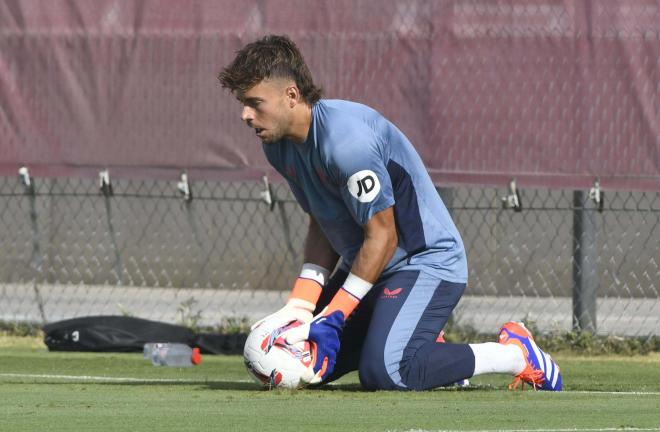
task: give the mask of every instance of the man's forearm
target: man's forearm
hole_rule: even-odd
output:
[[[332,272],[338,262],[339,256],[332,248],[325,235],[318,224],[313,217],[310,217],[310,221],[304,249],[304,262],[318,265]]]
[[[379,236],[371,236],[365,235],[364,241],[358,253],[351,269],[351,273],[370,283],[375,283],[385,267],[392,257],[396,249],[397,241],[396,235],[392,237],[383,235]]]
[[[357,305],[371,289],[380,276],[383,270],[392,257],[396,249],[398,240],[394,219],[393,211],[391,207],[373,215],[364,228],[364,239],[350,272],[340,291],[336,293],[328,306],[329,314],[339,311],[343,314],[344,319],[348,318]]]

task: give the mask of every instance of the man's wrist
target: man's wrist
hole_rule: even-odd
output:
[[[332,299],[326,310],[325,315],[328,315],[338,310],[342,312],[345,320],[349,316],[369,290],[372,288],[373,284],[360,278],[352,273],[350,273],[347,278],[343,286]]]
[[[304,307],[308,309],[313,310],[319,298],[322,291],[322,287],[327,283],[330,271],[318,265],[310,263],[305,263],[302,267],[300,275],[295,282],[289,297],[288,304],[293,304],[299,307]]]
[[[328,281],[331,271],[323,267],[316,264],[310,263],[304,263],[301,270],[299,277],[305,279],[313,280],[319,283],[322,287],[326,285]]]
[[[361,300],[370,290],[373,286],[372,283],[367,281],[352,273],[349,273],[343,285],[343,289],[359,300]]]

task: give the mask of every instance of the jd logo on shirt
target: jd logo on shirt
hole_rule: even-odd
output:
[[[360,202],[369,202],[373,201],[380,191],[380,184],[377,176],[373,171],[367,170],[362,170],[352,175],[348,180],[347,184],[350,194]]]

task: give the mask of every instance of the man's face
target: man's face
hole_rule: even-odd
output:
[[[291,111],[287,94],[287,81],[276,79],[262,81],[238,96],[243,106],[241,118],[249,127],[253,128],[263,143],[269,144],[277,142],[286,136],[291,122]]]

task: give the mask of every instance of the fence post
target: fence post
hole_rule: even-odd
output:
[[[40,233],[38,219],[36,196],[36,188],[33,178],[31,181],[26,168],[25,173],[24,182],[30,206],[30,215],[32,239],[32,250],[30,264],[33,277],[33,289],[37,305],[42,322],[46,323],[46,317],[44,303],[39,286],[39,281],[43,271],[43,262],[44,260],[40,244]]]
[[[573,194],[573,281],[573,329],[577,331],[588,331],[595,333],[597,329],[596,315],[597,311],[597,290],[599,283],[597,268],[598,251],[597,247],[598,217],[598,205],[583,191],[576,190]]]
[[[117,240],[117,236],[113,221],[111,199],[114,194],[112,184],[110,180],[109,171],[106,169],[99,172],[99,187],[104,199],[108,229],[109,234],[115,258],[115,270],[118,282],[120,286],[124,286],[124,268],[120,251]]]

